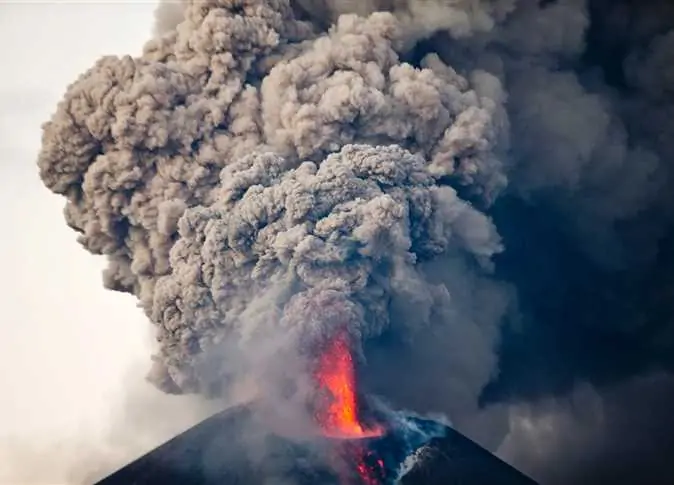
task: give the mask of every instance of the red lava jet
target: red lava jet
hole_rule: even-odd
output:
[[[367,426],[360,420],[355,381],[355,370],[346,332],[342,331],[336,334],[325,346],[318,358],[315,374],[320,398],[315,415],[323,434],[328,437],[342,441],[338,444],[340,454],[348,466],[354,466],[343,478],[343,482],[350,485],[354,483],[350,476],[355,471],[355,479],[365,485],[378,485],[384,478],[384,462],[366,447],[367,439],[383,436],[384,430],[382,426]]]

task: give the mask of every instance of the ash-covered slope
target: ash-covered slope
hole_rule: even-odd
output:
[[[333,478],[326,463],[324,450],[317,443],[309,446],[270,434],[263,430],[252,407],[240,406],[214,415],[177,436],[97,483],[97,485],[260,485],[268,483],[284,483],[283,478],[292,477],[292,484],[330,483]]]
[[[94,485],[280,485],[339,484],[340,480],[334,471],[331,452],[341,443],[328,439],[303,442],[267,433],[252,407],[241,406],[212,416]],[[469,485],[537,485],[533,481],[449,427],[445,429],[445,437],[433,439],[415,453],[414,464],[400,481],[400,485],[464,484]],[[370,443],[373,453],[392,454],[385,448],[397,446],[394,438],[385,437]]]
[[[455,484],[470,485],[536,485],[536,482],[501,460],[491,453],[453,429],[448,427],[446,436],[439,438],[434,438],[418,452],[424,457],[400,480],[400,485],[451,485]]]

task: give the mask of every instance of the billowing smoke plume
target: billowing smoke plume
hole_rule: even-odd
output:
[[[292,314],[329,300],[355,337],[373,338],[390,326],[389,307],[394,300],[415,309],[408,326],[429,325],[431,314],[446,303],[448,292],[417,268],[417,264],[447,254],[464,253],[484,264],[502,247],[490,221],[438,179],[451,177],[468,185],[485,198],[493,199],[505,180],[495,148],[503,115],[498,80],[483,71],[473,73],[483,93],[470,88],[470,83],[433,55],[426,57],[423,70],[401,62],[394,48],[402,34],[394,15],[380,12],[369,17],[343,16],[328,34],[313,34],[311,25],[295,20],[287,2],[251,2],[190,3],[178,30],[149,44],[144,58],[105,58],[73,85],[52,121],[46,126],[40,165],[46,185],[70,198],[65,213],[69,224],[83,233],[80,240],[88,250],[111,257],[104,281],[109,288],[135,293],[157,328],[161,347],[152,376],[166,390],[178,392],[209,392],[223,383],[231,372],[225,347],[233,342],[242,355],[256,354],[254,349],[242,351],[242,346],[286,325],[293,334],[328,331],[325,322],[306,321]]]
[[[68,199],[64,216],[88,251],[109,257],[105,286],[134,294],[156,328],[159,346],[150,379],[167,392],[218,395],[244,377],[279,379],[297,375],[291,359],[336,330],[347,328],[360,359],[364,385],[398,405],[422,411],[448,412],[459,427],[495,449],[508,429],[508,405],[564,395],[579,381],[596,388],[597,395],[614,382],[672,365],[671,255],[666,243],[672,236],[671,157],[674,153],[672,80],[674,10],[665,2],[566,0],[198,0],[160,4],[155,32],[140,58],[105,57],[72,84],[45,130],[39,162],[43,183]],[[515,449],[518,430],[508,440],[508,454],[553,483],[561,483]],[[600,469],[577,475],[602,478]],[[541,409],[566,409],[545,401]]]

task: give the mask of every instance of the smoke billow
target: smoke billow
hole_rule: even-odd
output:
[[[671,367],[674,338],[670,304],[672,215],[670,156],[674,154],[670,63],[674,10],[665,2],[613,2],[598,0],[201,0],[159,4],[155,34],[140,57],[105,57],[72,84],[44,131],[39,167],[46,187],[68,198],[64,216],[89,252],[108,256],[105,287],[134,294],[156,329],[159,346],[149,378],[165,392],[222,395],[244,378],[261,379],[266,392],[276,395],[275,382],[300,379],[296,362],[317,341],[345,327],[359,356],[364,385],[396,404],[424,412],[448,412],[458,427],[496,449],[511,425],[507,455],[535,472],[543,483],[582,483],[544,470],[534,455],[515,448],[532,444],[517,428],[522,407],[557,416],[568,410],[562,398],[579,382],[593,387],[598,399],[620,399],[617,383]],[[601,483],[613,440],[587,439],[594,461],[573,462],[583,483]],[[566,459],[561,450],[551,449],[540,460]],[[573,412],[550,426],[565,426]],[[629,403],[614,412],[632,412]],[[646,387],[662,381],[645,378]]]
[[[309,323],[291,315],[330,292],[355,337],[373,338],[389,327],[389,305],[393,301],[415,305],[412,326],[426,324],[448,296],[442,286],[429,280],[415,265],[444,255],[462,253],[485,265],[502,248],[492,222],[438,178],[451,177],[469,185],[486,198],[493,198],[506,180],[495,154],[503,99],[498,88],[491,91],[498,99],[487,98],[436,56],[428,55],[421,70],[400,61],[394,47],[401,27],[390,13],[376,13],[369,17],[342,16],[328,34],[312,33],[312,25],[296,20],[287,2],[201,2],[187,5],[185,20],[176,31],[148,44],[144,58],[104,58],[72,86],[52,121],[46,125],[40,165],[45,184],[70,199],[65,212],[69,224],[81,232],[80,242],[90,251],[109,255],[110,265],[105,275],[106,287],[135,293],[158,330],[160,350],[152,376],[163,389],[176,392],[207,392],[226,381],[231,370],[224,347],[233,342],[241,355],[255,355],[256,335],[268,340],[271,330],[288,324],[291,334],[304,335]],[[485,72],[474,73],[483,84],[498,83]]]

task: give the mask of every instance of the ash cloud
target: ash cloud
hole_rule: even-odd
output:
[[[257,354],[241,347],[270,336],[262,325],[303,335],[305,322],[287,314],[302,307],[285,303],[308,292],[339,292],[353,335],[364,339],[378,336],[388,327],[390,300],[416,302],[414,325],[427,324],[432,310],[446,304],[446,289],[429,282],[414,266],[442,254],[461,253],[485,266],[502,245],[489,218],[461,199],[453,188],[435,181],[449,176],[469,184],[486,198],[493,198],[506,181],[495,149],[502,98],[488,99],[436,56],[427,57],[422,69],[401,62],[395,48],[401,25],[389,13],[376,13],[368,17],[342,16],[330,33],[315,33],[312,25],[295,19],[287,2],[257,2],[190,3],[178,30],[148,44],[144,58],[104,58],[71,87],[54,118],[46,126],[39,168],[46,186],[67,196],[66,221],[82,233],[79,241],[92,252],[110,255],[104,283],[110,288],[134,293],[157,328],[161,350],[155,359],[154,381],[169,392],[209,392],[227,380],[231,371],[216,360],[229,360],[218,349],[234,341],[238,352],[236,374],[243,372],[240,356]]]
[[[64,215],[88,251],[109,257],[105,286],[134,294],[156,330],[159,347],[150,379],[166,392],[220,395],[241,379],[263,379],[267,393],[291,375],[300,382],[298,364],[316,341],[343,325],[350,331],[363,385],[399,405],[421,412],[448,412],[457,427],[495,450],[507,432],[508,457],[545,483],[560,483],[544,463],[568,464],[567,482],[602,483],[600,471],[617,456],[611,438],[622,417],[587,428],[587,461],[568,456],[564,429],[574,412],[568,398],[580,382],[626,415],[640,410],[619,387],[656,371],[669,376],[674,338],[670,292],[672,220],[671,172],[672,138],[671,48],[674,11],[667,3],[596,0],[369,0],[211,0],[160,3],[154,35],[139,58],[105,57],[72,84],[51,120],[45,124],[39,167],[45,186],[68,199]],[[511,416],[520,409],[537,415],[527,426],[554,430],[552,443],[541,456]],[[641,381],[653,397],[667,378]]]
[[[586,384],[580,385],[563,398],[542,400],[534,404],[521,404],[511,411],[511,432],[500,448],[500,455],[529,469],[533,475],[542,477],[542,483],[555,484],[597,484],[601,483],[622,484],[644,483],[656,485],[672,483],[674,472],[669,463],[674,442],[674,427],[670,417],[674,386],[672,375],[658,372],[633,378],[599,389]]]

